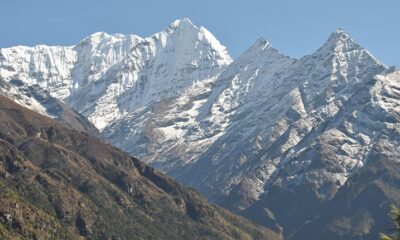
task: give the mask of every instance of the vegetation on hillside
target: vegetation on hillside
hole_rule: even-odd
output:
[[[395,206],[396,205],[391,205],[391,210],[390,215],[394,222],[395,228],[391,231],[394,232],[388,235],[381,233],[380,235],[380,239],[383,240],[400,240],[400,209]]]

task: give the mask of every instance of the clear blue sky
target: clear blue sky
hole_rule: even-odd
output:
[[[330,33],[338,28],[343,28],[358,42],[385,64],[400,66],[400,0],[213,0],[79,0],[2,0],[0,6],[0,47],[7,47],[15,45],[33,45],[41,43],[51,45],[72,45],[77,43],[86,36],[98,31],[127,34],[132,33],[142,36],[147,36],[162,30],[174,20],[179,18],[188,17],[197,25],[205,26],[227,47],[232,56],[236,57],[240,54],[260,37],[264,37],[283,53],[293,57],[299,57],[313,52],[325,41]]]

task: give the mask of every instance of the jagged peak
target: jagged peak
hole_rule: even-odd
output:
[[[223,57],[226,61],[226,62],[230,63],[233,61],[228,52],[225,46],[221,44],[219,40],[209,31],[206,28],[202,26],[201,25],[198,36],[200,41],[201,40],[206,41],[211,47],[219,52],[222,58]]]
[[[178,19],[174,21],[170,24],[168,28],[172,29],[183,28],[195,28],[197,29],[198,27],[194,25],[190,19],[188,18],[181,18],[183,19]]]
[[[260,38],[259,37],[253,45],[254,47],[261,48],[263,51],[266,48],[270,48],[272,47],[270,43],[271,42],[268,42],[265,38],[261,37]]]
[[[193,48],[193,43],[195,46],[198,41],[205,43],[205,46],[208,46],[216,51],[221,58],[221,62],[224,65],[231,63],[232,59],[229,54],[225,46],[221,44],[217,38],[209,31],[205,27],[201,26],[199,27],[193,24],[191,20],[187,18],[179,19],[174,21],[163,31],[154,34],[146,38],[146,42],[160,41],[164,47],[168,39],[176,39],[172,41],[179,41],[175,43],[180,45],[180,47],[188,47]]]
[[[267,75],[273,71],[273,69],[277,69],[283,66],[287,66],[297,60],[283,54],[278,50],[271,45],[271,43],[264,38],[259,38],[248,48],[232,63],[231,68],[234,72],[236,68],[243,69],[251,66],[255,68],[266,69]]]
[[[170,24],[168,26],[166,29],[156,33],[146,38],[147,39],[155,38],[156,39],[162,38],[162,36],[167,36],[177,34],[192,35],[194,36],[198,34],[200,30],[200,28],[193,24],[192,21],[187,18],[182,18],[184,19],[178,19],[174,21]]]
[[[357,43],[355,41],[344,29],[340,28],[337,29],[337,30],[330,34],[330,35],[327,40],[320,49],[317,50],[316,54],[320,54],[322,52],[347,52],[355,50],[363,50],[363,48]]]
[[[339,35],[349,37],[349,35],[343,28],[339,28],[337,29],[332,33],[330,34],[333,35]]]
[[[260,37],[240,56],[239,56],[238,60],[241,59],[245,59],[254,58],[257,56],[259,56],[263,58],[274,58],[276,57],[281,58],[279,57],[286,58],[291,58],[281,53],[277,49],[273,47],[269,41],[262,37]]]
[[[327,42],[330,43],[328,42],[332,42],[336,44],[337,44],[341,42],[349,43],[353,44],[357,44],[358,45],[354,40],[344,29],[340,28],[338,28],[338,29],[329,35]]]
[[[273,48],[269,41],[262,37],[260,37],[244,52],[255,52],[256,54],[263,51],[268,50],[273,50],[277,51],[277,50]]]
[[[338,28],[337,30],[330,34],[326,42],[315,52],[311,56],[319,57],[324,55],[328,56],[347,53],[355,51],[358,51],[369,56],[372,59],[376,62],[374,63],[387,67],[377,59],[367,50],[361,46],[342,28]],[[309,56],[304,56],[307,57]]]
[[[106,37],[110,36],[108,33],[104,32],[103,32],[99,31],[101,32],[96,32],[90,35],[89,38],[93,38]]]
[[[126,35],[119,33],[111,34],[104,32],[95,32],[82,40],[80,43],[85,43],[90,42],[96,44],[97,44],[103,41],[104,40],[109,41],[113,41],[124,40],[129,38],[136,39],[142,39],[142,38],[138,36],[133,34],[131,35]]]
[[[96,32],[84,38],[81,42],[97,42],[102,40],[103,39],[111,38],[113,36],[105,32]]]

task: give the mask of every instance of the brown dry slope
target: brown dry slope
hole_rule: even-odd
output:
[[[204,198],[191,189],[185,188],[175,181],[117,149],[85,134],[67,128],[51,119],[42,116],[18,105],[0,95],[0,239],[181,239],[280,239],[279,235],[267,229],[257,226],[246,220],[207,202]]]

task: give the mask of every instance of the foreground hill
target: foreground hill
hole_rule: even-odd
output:
[[[196,192],[182,186],[171,179],[115,148],[85,134],[69,129],[49,118],[40,115],[22,107],[7,98],[0,96],[0,235],[2,239],[82,239],[86,238],[101,239],[279,239],[278,235],[269,230],[255,225],[222,209],[210,204]]]

